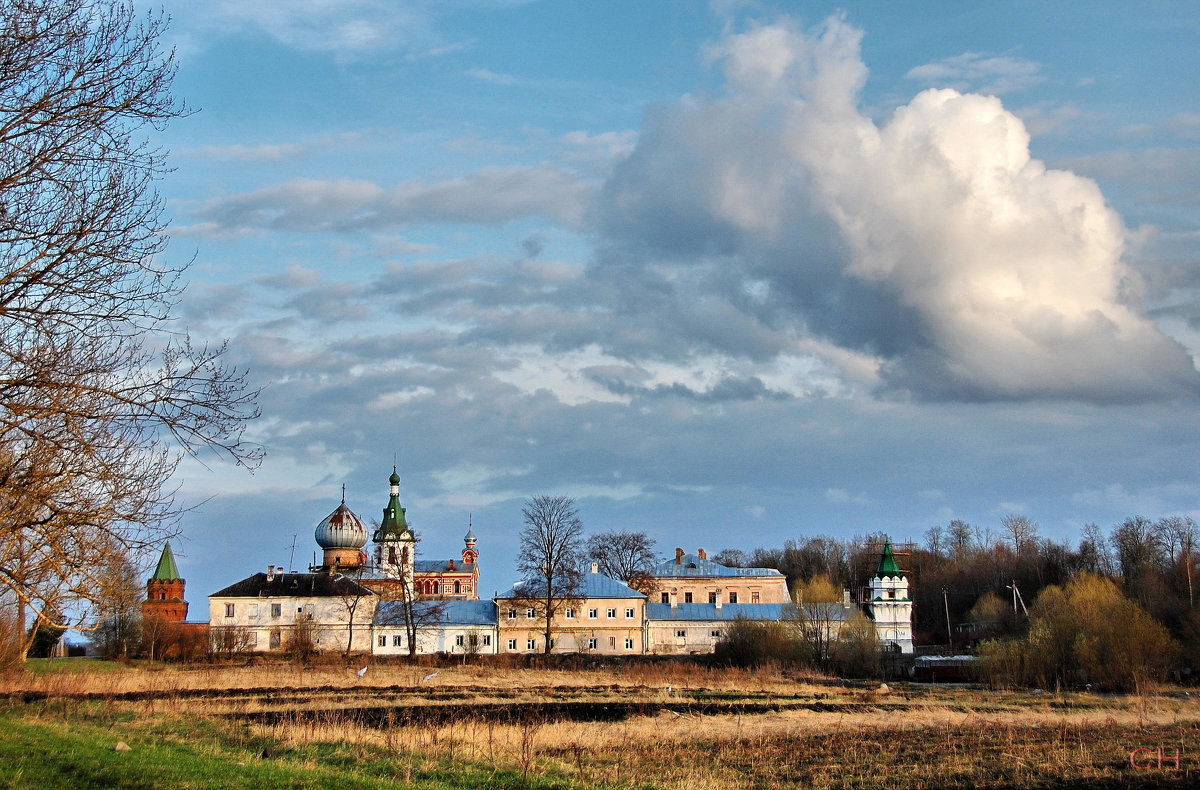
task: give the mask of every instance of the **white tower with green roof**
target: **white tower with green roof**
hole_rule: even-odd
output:
[[[399,496],[400,477],[394,466],[393,472],[389,479],[390,487],[389,501],[383,512],[383,519],[378,529],[373,534],[372,541],[375,545],[375,557],[376,567],[386,576],[397,579],[402,579],[411,586],[413,580],[414,558],[416,538],[406,521],[405,508],[401,506]]]
[[[886,539],[878,568],[870,583],[870,600],[868,606],[869,612],[875,623],[877,635],[882,645],[886,647],[893,645],[902,653],[913,654],[912,625],[912,601],[909,595],[909,583],[905,573],[898,564],[889,539]]]

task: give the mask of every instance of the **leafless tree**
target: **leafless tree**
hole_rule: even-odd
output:
[[[100,586],[95,597],[92,616],[89,626],[92,632],[91,640],[101,654],[108,658],[129,657],[137,654],[141,646],[143,628],[141,610],[141,604],[145,596],[141,569],[122,551],[108,551],[102,559],[103,563],[96,578]]]
[[[243,374],[224,363],[225,345],[194,344],[170,319],[182,292],[182,269],[160,262],[166,242],[161,199],[153,185],[165,172],[165,154],[150,144],[147,133],[188,112],[171,98],[174,58],[159,47],[166,19],[135,14],[131,4],[105,0],[0,0],[0,585],[15,593],[19,621],[59,625],[56,612],[80,611],[75,602],[95,600],[106,551],[130,553],[170,532],[178,512],[170,479],[182,455],[210,452],[250,466],[258,462],[261,450],[242,443],[243,426],[257,415],[256,397]]]
[[[1194,608],[1195,600],[1192,563],[1198,534],[1197,523],[1189,516],[1170,516],[1162,518],[1155,522],[1154,529],[1160,543],[1167,552],[1172,563],[1182,563],[1187,580],[1189,609]]]
[[[1012,514],[1004,517],[1001,522],[1005,533],[1012,542],[1014,551],[1019,554],[1026,549],[1036,546],[1039,529],[1037,524],[1025,516]]]
[[[347,615],[347,641],[343,657],[348,658],[352,650],[356,613],[364,599],[374,597],[376,593],[361,584],[363,570],[361,567],[351,571],[335,574],[332,580],[335,585],[334,589]]]
[[[434,599],[422,599],[416,587],[412,574],[407,572],[399,578],[390,581],[378,590],[381,600],[378,606],[376,619],[379,624],[404,628],[409,658],[413,658],[417,655],[419,634],[425,629],[439,625],[443,619],[446,604],[444,600]],[[415,561],[417,543],[413,542],[411,550]]]
[[[520,602],[535,610],[544,623],[544,653],[549,654],[553,646],[552,627],[554,617],[561,609],[578,602],[583,593],[583,550],[582,539],[583,527],[572,497],[539,495],[528,500],[522,510],[525,525],[519,537],[520,545],[517,568],[526,580],[516,587]]]
[[[606,576],[626,582],[631,588],[648,595],[656,591],[658,584],[652,573],[653,569],[659,558],[654,549],[655,541],[644,532],[613,531],[591,535],[587,541],[587,556],[590,561],[595,562],[600,573]]]

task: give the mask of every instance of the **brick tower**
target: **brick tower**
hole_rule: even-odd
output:
[[[158,619],[170,622],[183,622],[186,618],[189,604],[184,600],[185,588],[185,580],[180,578],[170,545],[166,542],[154,573],[147,583],[147,598],[142,605],[143,617],[147,619]]]

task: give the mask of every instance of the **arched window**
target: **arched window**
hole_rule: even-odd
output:
[[[433,595],[437,595],[439,591],[439,585],[437,581],[433,581],[431,585],[431,591]]]
[[[389,560],[390,564],[395,565],[397,564],[397,554],[395,546],[389,546]]]
[[[454,581],[454,594],[461,594],[461,585],[459,581]]]

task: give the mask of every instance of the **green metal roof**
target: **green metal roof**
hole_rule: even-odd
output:
[[[401,506],[398,491],[400,478],[394,467],[393,472],[389,479],[391,492],[388,504],[383,513],[383,518],[379,528],[375,533],[374,538],[377,542],[391,535],[402,538],[406,533],[411,534],[405,515],[405,508]]]
[[[180,579],[176,564],[169,542],[166,542],[155,571],[151,579],[159,581],[170,581]]]
[[[902,572],[897,562],[890,543],[890,539],[885,539],[885,543],[876,575],[881,577],[888,576],[903,576]]]

